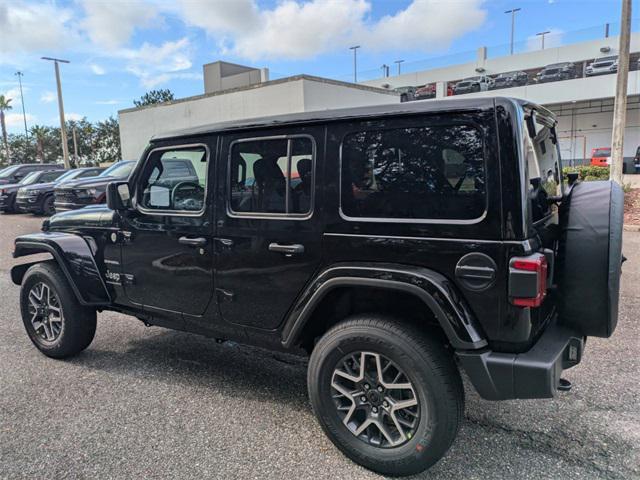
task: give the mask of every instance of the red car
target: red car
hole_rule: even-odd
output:
[[[610,165],[611,157],[611,148],[593,148],[592,151],[591,160],[590,164],[593,166],[601,166],[605,167]]]

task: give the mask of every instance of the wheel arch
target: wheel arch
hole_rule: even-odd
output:
[[[343,314],[337,313],[340,319],[353,312],[344,312],[350,308],[341,306],[340,292],[372,289],[385,295],[398,296],[404,301],[409,300],[416,309],[424,308],[423,313],[428,313],[444,333],[453,348],[463,350],[474,350],[487,346],[487,342],[478,323],[470,309],[453,284],[443,275],[425,268],[391,264],[341,264],[324,269],[307,287],[287,316],[282,332],[282,343],[287,348],[307,342],[318,332],[322,333],[334,323],[329,323],[322,327],[318,327],[318,312],[327,307],[335,311],[344,310]]]
[[[103,306],[111,303],[111,297],[97,265],[92,251],[88,243],[81,236],[69,233],[43,232],[23,236],[16,238],[13,256],[17,258],[42,253],[48,253],[60,268],[81,305],[88,306]],[[12,281],[17,285],[21,285],[24,275],[31,266],[42,262],[38,261],[12,267],[11,272]]]

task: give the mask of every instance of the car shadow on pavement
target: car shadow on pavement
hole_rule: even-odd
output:
[[[99,345],[90,348],[71,361],[79,366],[127,376],[144,376],[153,381],[163,382],[173,386],[183,384],[199,387],[207,387],[225,395],[240,396],[245,399],[267,400],[285,403],[297,409],[309,409],[306,386],[307,358],[282,353],[278,353],[230,342],[217,343],[214,339],[176,331],[163,330],[143,338],[135,338],[111,350],[101,349]]]

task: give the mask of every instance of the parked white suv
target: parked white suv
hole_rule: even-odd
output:
[[[618,56],[609,56],[596,59],[590,64],[586,68],[586,76],[593,76],[605,74],[616,73],[618,69]]]

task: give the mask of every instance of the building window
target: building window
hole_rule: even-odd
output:
[[[349,134],[344,138],[341,151],[341,207],[343,215],[354,218],[418,220],[471,220],[480,218],[486,209],[485,165],[481,130],[469,125],[439,125],[362,131]]]
[[[234,142],[231,147],[230,158],[230,208],[233,213],[248,215],[254,214],[265,215],[307,216],[312,210],[313,205],[314,145],[312,137],[303,136],[283,138],[255,139]]]

